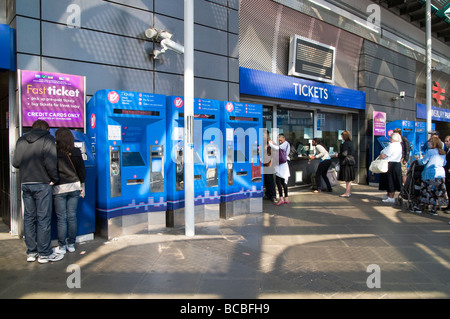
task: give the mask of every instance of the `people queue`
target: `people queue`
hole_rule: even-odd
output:
[[[265,148],[263,160],[264,174],[265,199],[272,201],[278,206],[285,204],[289,204],[288,193],[288,181],[290,174],[288,161],[291,147],[284,134],[278,134],[278,143],[271,140],[266,129],[263,136]],[[333,155],[339,159],[339,169],[338,180],[346,182],[345,192],[339,196],[349,198],[351,195],[351,186],[352,182],[355,178],[355,152],[350,131],[342,131],[341,136],[343,142],[340,146],[339,152]],[[318,193],[322,192],[322,188],[321,181],[324,180],[327,192],[332,192],[332,187],[327,174],[331,164],[331,156],[327,147],[320,138],[314,138],[311,145],[314,146],[314,154],[309,155],[309,161],[319,158],[320,162],[315,173],[315,185],[312,193]],[[276,195],[275,183],[279,194],[278,200]],[[273,176],[275,173],[275,182]]]
[[[408,172],[407,165],[409,158],[410,148],[408,139],[401,135],[401,129],[396,128],[390,138],[390,144],[381,151],[379,158],[388,162],[388,171],[380,174],[379,189],[387,192],[382,201],[386,203],[395,203],[395,192],[400,192],[405,189],[411,212],[419,214],[425,211],[432,215],[436,215],[439,208],[448,213],[448,199],[450,195],[450,136],[445,137],[445,144],[439,139],[439,132],[435,131],[431,132],[429,140],[423,146],[421,150],[424,155],[421,159],[418,155],[414,155],[414,160]],[[415,185],[419,190],[415,193]],[[413,174],[415,170],[420,174]]]
[[[84,196],[85,168],[81,152],[74,144],[74,136],[68,128],[59,128],[55,133],[56,140],[49,132],[49,124],[42,120],[38,120],[33,123],[30,131],[18,139],[15,150],[12,164],[15,168],[20,169],[20,179],[24,209],[24,234],[27,251],[27,262],[33,262],[37,260],[41,263],[55,262],[62,259],[67,251],[75,252],[75,242],[77,231],[77,207],[79,198]],[[51,247],[51,224],[53,205],[57,218],[58,246],[54,248]]]

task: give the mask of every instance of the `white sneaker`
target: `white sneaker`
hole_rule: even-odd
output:
[[[62,255],[66,254],[66,246],[60,246],[53,248],[53,252],[57,254],[62,254]]]
[[[70,244],[68,245],[67,246],[67,250],[70,252],[75,252],[75,248],[74,244]]]
[[[395,203],[395,198],[391,198],[389,197],[387,198],[382,200],[382,202],[387,203]]]
[[[33,253],[29,254],[27,256],[27,262],[34,262],[36,259],[38,255],[39,254]]]
[[[64,255],[62,254],[58,254],[52,253],[51,255],[47,256],[39,256],[38,258],[38,262],[41,263],[55,262],[60,260],[64,258]]]

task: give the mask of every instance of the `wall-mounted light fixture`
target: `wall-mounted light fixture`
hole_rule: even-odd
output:
[[[159,30],[159,31],[155,28],[150,28],[145,31],[145,36],[149,39],[155,42],[160,44],[162,50],[153,50],[153,58],[158,59],[160,55],[167,51],[167,50],[171,50],[178,54],[184,54],[184,46],[181,45],[171,40],[173,34],[167,31],[163,30]]]
[[[397,101],[400,97],[400,99],[404,100],[405,96],[406,96],[405,91],[400,91],[398,96],[393,97],[392,100],[393,101]]]

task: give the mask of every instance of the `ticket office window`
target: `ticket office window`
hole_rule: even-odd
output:
[[[263,128],[268,130],[270,137],[273,131],[273,107],[269,106],[263,106]]]
[[[323,142],[329,149],[329,153],[332,155],[335,153],[339,152],[339,148],[342,143],[341,134],[346,128],[346,115],[337,113],[326,113],[318,112],[316,119],[316,126],[315,137],[321,138]]]
[[[306,156],[310,154],[311,141],[314,137],[314,113],[309,111],[293,110],[292,109],[278,108],[277,111],[277,126],[279,133],[283,133],[290,144],[297,152],[298,156]]]

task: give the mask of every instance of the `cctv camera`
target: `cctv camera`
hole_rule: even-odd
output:
[[[399,96],[401,96],[399,97],[403,99],[404,98],[406,94],[405,95],[405,91],[400,91]]]
[[[162,32],[161,30],[158,36],[162,39],[171,39],[173,35],[169,32],[164,30]]]
[[[157,30],[154,28],[150,28],[145,31],[145,36],[150,39],[154,39],[158,34]]]
[[[181,45],[169,39],[163,39],[160,43],[163,49],[162,51],[164,51],[168,49],[172,50],[178,54],[183,54],[184,52],[184,46]]]

